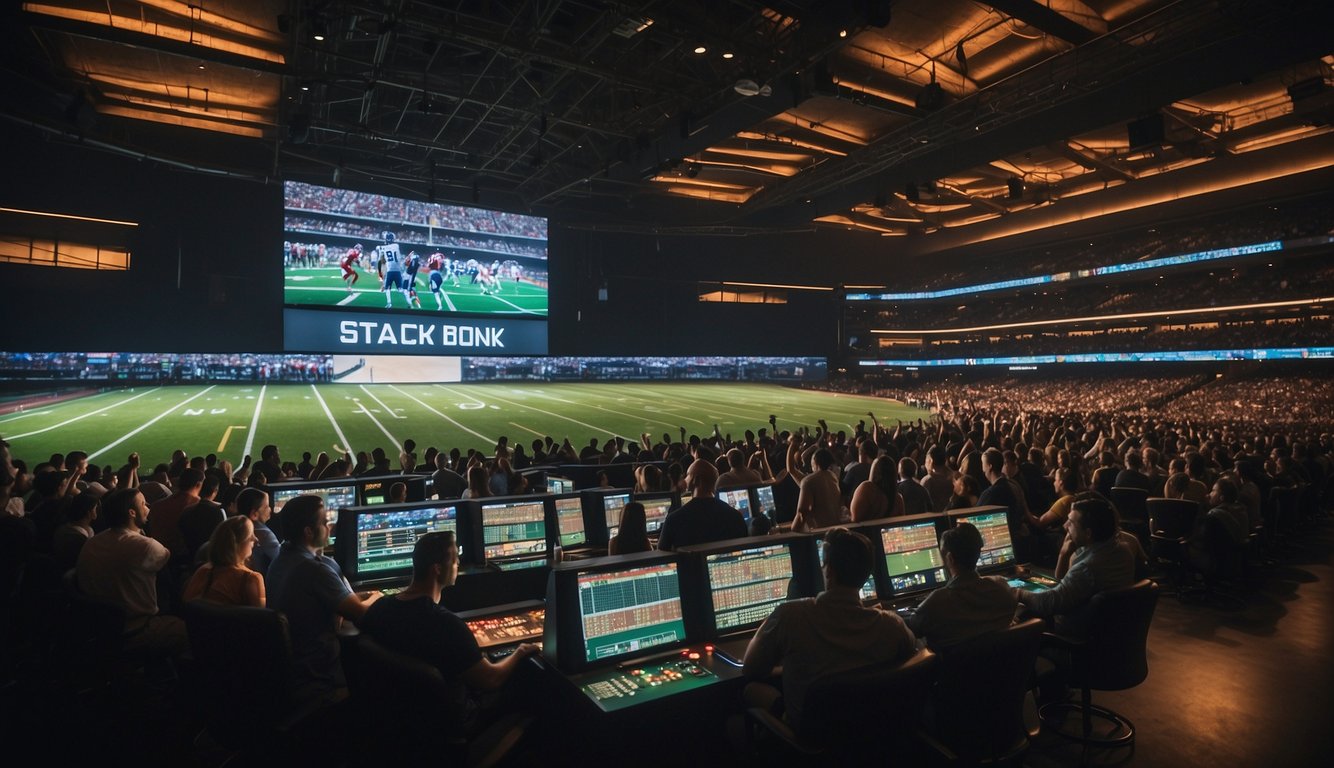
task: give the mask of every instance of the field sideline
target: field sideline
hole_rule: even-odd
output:
[[[927,416],[922,411],[885,399],[744,383],[564,383],[525,382],[476,384],[272,384],[185,385],[120,389],[0,417],[0,433],[11,445],[13,455],[35,465],[55,452],[86,451],[94,463],[119,466],[133,450],[139,452],[146,467],[165,461],[177,447],[193,456],[214,453],[237,464],[248,451],[257,459],[260,447],[271,442],[280,446],[284,460],[298,461],[302,451],[369,450],[379,446],[396,457],[394,447],[411,437],[422,451],[427,447],[491,450],[500,435],[526,444],[536,437],[569,438],[577,446],[618,434],[633,442],[644,430],[659,438],[665,431],[677,439],[682,425],[691,434],[708,435],[716,422],[722,432],[735,436],[767,426],[768,415],[775,414],[780,431],[826,419],[832,429],[850,430],[870,410],[885,424]]]

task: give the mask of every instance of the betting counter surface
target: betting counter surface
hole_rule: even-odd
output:
[[[738,671],[722,662],[715,664],[712,653],[704,649],[685,649],[677,656],[652,659],[640,664],[626,664],[580,674],[572,680],[583,694],[604,712],[613,712],[666,699],[715,685],[738,676]]]

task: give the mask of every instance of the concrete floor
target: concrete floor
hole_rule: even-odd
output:
[[[1334,523],[1325,518],[1277,554],[1275,566],[1257,569],[1230,589],[1239,600],[1228,602],[1162,596],[1149,634],[1149,678],[1143,685],[1129,691],[1094,693],[1094,701],[1131,719],[1138,729],[1135,748],[1091,753],[1092,765],[1125,765],[1172,768],[1197,765],[1286,767],[1331,765],[1334,754]],[[1035,741],[1026,764],[1039,768],[1079,764],[1080,748],[1046,733]]]

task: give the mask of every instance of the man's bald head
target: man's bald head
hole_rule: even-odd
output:
[[[696,497],[705,496],[713,496],[716,492],[716,485],[719,477],[717,469],[711,462],[701,459],[697,459],[689,466],[686,478],[688,490]]]

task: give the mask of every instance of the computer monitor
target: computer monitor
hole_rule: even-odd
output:
[[[938,515],[916,516],[911,520],[887,525],[880,530],[881,546],[890,587],[895,596],[931,589],[945,583],[948,578],[938,544]],[[915,519],[927,516],[931,519]]]
[[[674,494],[670,493],[660,493],[656,494],[636,494],[633,499],[644,506],[647,532],[655,535],[660,529],[663,522],[669,513],[677,506]]]
[[[709,554],[705,558],[711,596],[714,630],[721,634],[756,627],[764,621],[778,604],[789,599],[793,576],[792,556],[786,543],[767,543],[762,545]]]
[[[345,511],[344,536],[351,535],[354,549],[343,564],[345,574],[351,581],[358,582],[374,579],[410,576],[412,568],[412,553],[417,540],[429,533],[454,531],[458,540],[458,505],[445,503],[423,504],[419,502],[408,505],[396,505],[353,508]]]
[[[754,502],[758,510],[767,516],[772,520],[776,519],[776,503],[774,497],[772,485],[762,485],[753,487],[754,495]]]
[[[751,502],[749,490],[745,488],[732,488],[723,490],[717,491],[717,498],[738,511],[742,516],[745,521],[749,524],[751,517]]]
[[[995,511],[961,515],[953,517],[954,525],[965,522],[975,526],[981,534],[983,541],[983,546],[978,562],[978,571],[983,573],[1004,570],[1015,561],[1015,554],[1006,511],[1002,508]]]
[[[544,655],[567,673],[670,648],[688,641],[682,601],[678,559],[673,553],[644,553],[632,555],[567,562],[553,568],[548,581],[547,614],[544,637]]]
[[[622,510],[630,500],[631,495],[628,491],[620,493],[609,494],[602,497],[602,507],[607,528],[608,541],[617,534]]]
[[[876,568],[874,567],[859,590],[859,597],[865,603],[879,599],[876,576]],[[818,543],[818,561],[821,572],[821,579],[823,582],[823,571],[825,551],[823,539],[823,532],[819,532],[821,537]],[[873,558],[879,554],[875,547],[875,543],[872,538],[872,546]],[[863,535],[867,535],[867,531],[862,530]]]
[[[358,478],[360,486],[362,505],[371,505],[389,503],[391,490],[394,484],[401,482],[405,487],[405,495],[402,501],[407,502],[421,501],[427,498],[427,477],[420,475],[385,475],[387,476],[364,477]]]
[[[631,499],[631,488],[616,488],[596,487],[583,489],[580,493],[586,511],[585,524],[587,541],[596,544],[605,544],[616,534],[619,523],[621,508]]]
[[[583,502],[580,494],[565,494],[550,497],[554,508],[557,531],[556,542],[563,548],[579,546],[587,543],[587,534],[585,528]]]
[[[335,546],[340,510],[358,506],[358,482],[354,479],[349,478],[338,481],[310,481],[272,484],[265,489],[269,494],[273,515],[281,521],[282,510],[287,502],[301,495],[313,494],[323,498],[327,514],[329,530],[329,547]],[[287,538],[286,531],[281,531],[282,538]]]
[[[553,494],[561,494],[570,493],[575,490],[573,481],[569,479],[547,475],[546,480],[547,492]]]
[[[483,499],[480,504],[483,553],[485,561],[503,568],[534,567],[545,564],[547,555],[546,508],[544,500],[539,497],[501,499]]]

